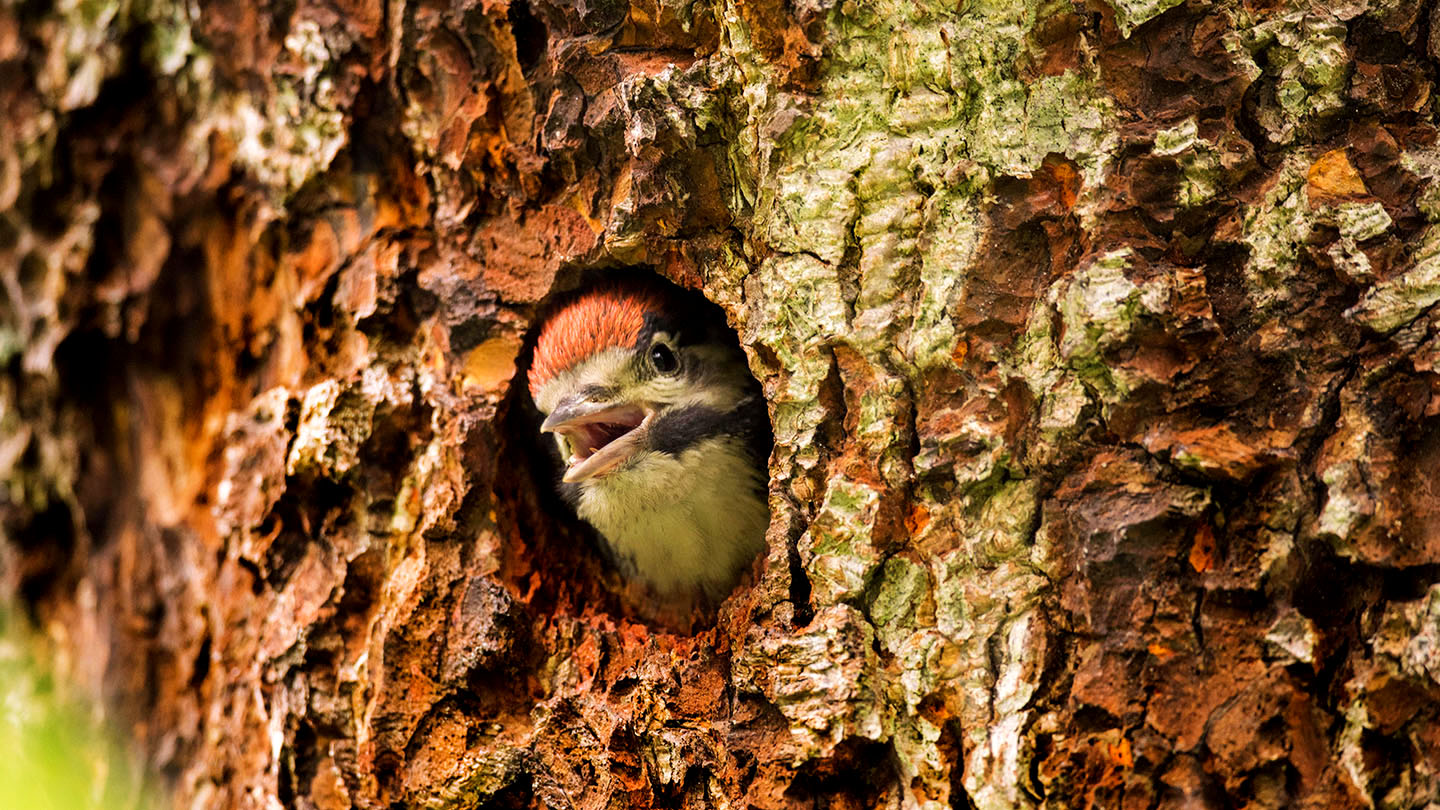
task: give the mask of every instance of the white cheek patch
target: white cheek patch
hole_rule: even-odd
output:
[[[652,379],[637,388],[635,393],[638,399],[654,403],[676,403],[692,397],[693,393],[704,393],[689,391],[690,383],[685,379],[678,377],[659,376]]]

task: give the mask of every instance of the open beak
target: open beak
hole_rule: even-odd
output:
[[[574,483],[609,473],[631,458],[640,449],[654,413],[642,405],[596,402],[579,395],[562,399],[542,424],[540,431],[554,433],[559,438],[562,454],[566,456],[567,469],[562,479],[567,483]]]

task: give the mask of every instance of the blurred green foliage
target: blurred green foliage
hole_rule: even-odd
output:
[[[42,639],[14,612],[0,605],[0,810],[147,810],[155,806],[142,797],[142,785],[132,761],[123,754],[109,730],[104,729],[97,711],[66,690],[46,665]]]

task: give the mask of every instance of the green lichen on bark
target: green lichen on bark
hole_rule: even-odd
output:
[[[1092,184],[1109,162],[1111,104],[1083,69],[1026,81],[1015,70],[1038,15],[1055,11],[1050,3],[975,2],[958,11],[948,4],[843,4],[826,18],[828,52],[813,91],[800,96],[777,90],[777,78],[752,51],[749,33],[734,12],[726,16],[728,50],[747,87],[734,115],[752,126],[732,147],[735,165],[756,167],[746,179],[754,244],[775,255],[760,262],[748,287],[761,302],[745,334],[777,357],[789,380],[774,403],[779,463],[810,467],[816,449],[803,439],[833,415],[816,402],[835,348],[863,357],[859,392],[850,404],[858,451],[896,486],[915,473],[955,475],[955,495],[923,495],[918,503],[930,522],[909,541],[917,546],[960,544],[962,550],[939,556],[885,559],[869,541],[871,518],[846,493],[861,486],[833,475],[799,547],[818,605],[868,595],[865,616],[895,661],[887,670],[893,715],[885,726],[905,777],[925,786],[916,806],[945,806],[950,776],[939,742],[942,730],[918,708],[957,676],[967,697],[959,723],[975,747],[964,780],[979,808],[1026,806],[1025,686],[1013,678],[1038,666],[1030,639],[1036,601],[1046,582],[1031,568],[1039,491],[993,428],[975,425],[952,439],[988,449],[960,466],[945,448],[909,450],[906,401],[926,370],[953,368],[960,334],[948,315],[990,226],[980,214],[988,180],[1003,175],[1030,176],[1050,153],[1071,157]],[[1064,373],[1062,358],[1049,354],[1056,375]]]
[[[1118,26],[1123,34],[1128,36],[1137,26],[1151,19],[1169,9],[1181,4],[1184,0],[1110,0],[1111,5],[1115,9]]]
[[[1235,40],[1232,46],[1237,56],[1249,62],[1249,70],[1262,81],[1256,119],[1275,143],[1288,144],[1304,133],[1305,128],[1313,126],[1343,109],[1345,105],[1344,94],[1352,63],[1344,42],[1347,30],[1344,23],[1322,10],[1294,10],[1272,16],[1253,15],[1241,7],[1235,11]]]
[[[1194,208],[1209,203],[1217,197],[1224,185],[1223,156],[1217,146],[1200,137],[1196,120],[1193,116],[1177,126],[1156,133],[1153,154],[1161,156],[1175,156],[1184,178],[1176,197],[1176,203],[1185,208]]]
[[[1076,375],[1093,390],[1101,401],[1111,403],[1126,399],[1140,382],[1132,373],[1112,368],[1105,358],[1105,353],[1127,341],[1143,318],[1161,315],[1168,300],[1168,292],[1161,283],[1140,286],[1130,281],[1125,272],[1129,264],[1129,254],[1123,250],[1100,257],[1078,270],[1072,278],[1058,282],[1054,291],[1056,308],[1065,334],[1059,343],[1059,356]]]
[[[236,94],[230,102],[230,133],[237,141],[237,158],[265,185],[292,193],[327,167],[348,141],[344,116],[337,106],[331,72],[333,58],[317,23],[306,20],[296,20],[284,40],[289,66],[276,77],[274,96],[262,99]]]
[[[1035,604],[1053,583],[1041,572],[1053,563],[1035,543],[1042,488],[1030,477],[1035,465],[1061,460],[1089,425],[1120,416],[1159,381],[1155,371],[1118,361],[1172,322],[1194,282],[1146,270],[1149,261],[1125,249],[1097,252],[1067,271],[1035,300],[1021,336],[995,359],[1036,400],[1038,433],[1022,457],[995,426],[972,418],[911,450],[909,414],[890,403],[913,394],[933,371],[956,368],[967,338],[951,319],[993,231],[982,212],[997,177],[1033,178],[1048,156],[1062,156],[1080,172],[1076,218],[1091,226],[1106,215],[1097,202],[1120,150],[1116,107],[1084,61],[1053,75],[1021,77],[1016,70],[1038,24],[1060,10],[1045,2],[970,2],[958,10],[937,4],[844,4],[823,15],[826,51],[812,86],[798,93],[760,56],[738,12],[725,15],[726,48],[744,87],[732,116],[748,123],[731,148],[744,190],[755,271],[746,288],[763,300],[784,295],[786,308],[822,305],[829,319],[781,317],[773,302],[752,312],[745,337],[777,358],[788,384],[774,401],[781,478],[798,479],[824,460],[807,441],[833,412],[820,403],[830,352],[861,359],[839,363],[856,453],[887,482],[946,475],[945,490],[917,487],[911,505],[929,521],[907,538],[907,549],[960,545],[964,552],[891,556],[874,548],[874,513],[835,495],[859,485],[833,472],[798,546],[818,603],[853,599],[864,590],[864,615],[896,663],[889,671],[896,712],[887,728],[905,775],[929,786],[927,795],[943,796],[937,728],[912,708],[947,688],[941,674],[982,673],[962,690],[974,697],[960,719],[973,751],[964,784],[976,807],[1015,807],[1035,802],[1027,791],[1026,687],[1003,685],[1006,675],[1039,666],[1029,643],[1045,636]],[[1351,277],[1372,285],[1367,247],[1395,230],[1392,215],[1376,201],[1313,199],[1308,185],[1313,153],[1290,147],[1329,125],[1346,104],[1351,73],[1346,24],[1323,11],[1284,10],[1262,14],[1224,3],[1222,49],[1255,88],[1255,123],[1280,150],[1279,169],[1236,214],[1245,305],[1260,313],[1285,311],[1310,265],[1306,245],[1320,233],[1339,233],[1329,255]],[[1151,132],[1151,155],[1177,167],[1174,208],[1198,216],[1229,197],[1254,146],[1233,132],[1215,135],[1194,115]],[[1437,300],[1426,248],[1419,248],[1412,269],[1368,289],[1347,317],[1381,332],[1410,323]],[[1166,458],[1176,471],[1209,477],[1242,474],[1250,462],[1204,436],[1169,448]],[[1111,3],[1122,39],[1181,5],[1163,1]],[[1290,555],[1293,525],[1277,517],[1266,570]],[[1198,489],[1198,500],[1181,511],[1197,520],[1212,501]],[[1331,501],[1321,525],[1334,526],[1340,501]]]
[[[1413,321],[1440,299],[1440,229],[1431,226],[1422,237],[1415,253],[1413,266],[1398,277],[1377,283],[1366,292],[1359,303],[1347,314],[1377,332],[1389,333]]]

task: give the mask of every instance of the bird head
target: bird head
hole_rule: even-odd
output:
[[[575,296],[548,317],[539,334],[529,372],[529,388],[538,409],[546,416],[540,430],[554,435],[566,468],[562,479],[566,484],[597,485],[651,453],[675,453],[717,431],[740,432],[755,420],[725,420],[744,405],[758,403],[758,388],[739,349],[689,294],[636,283],[611,283]]]

